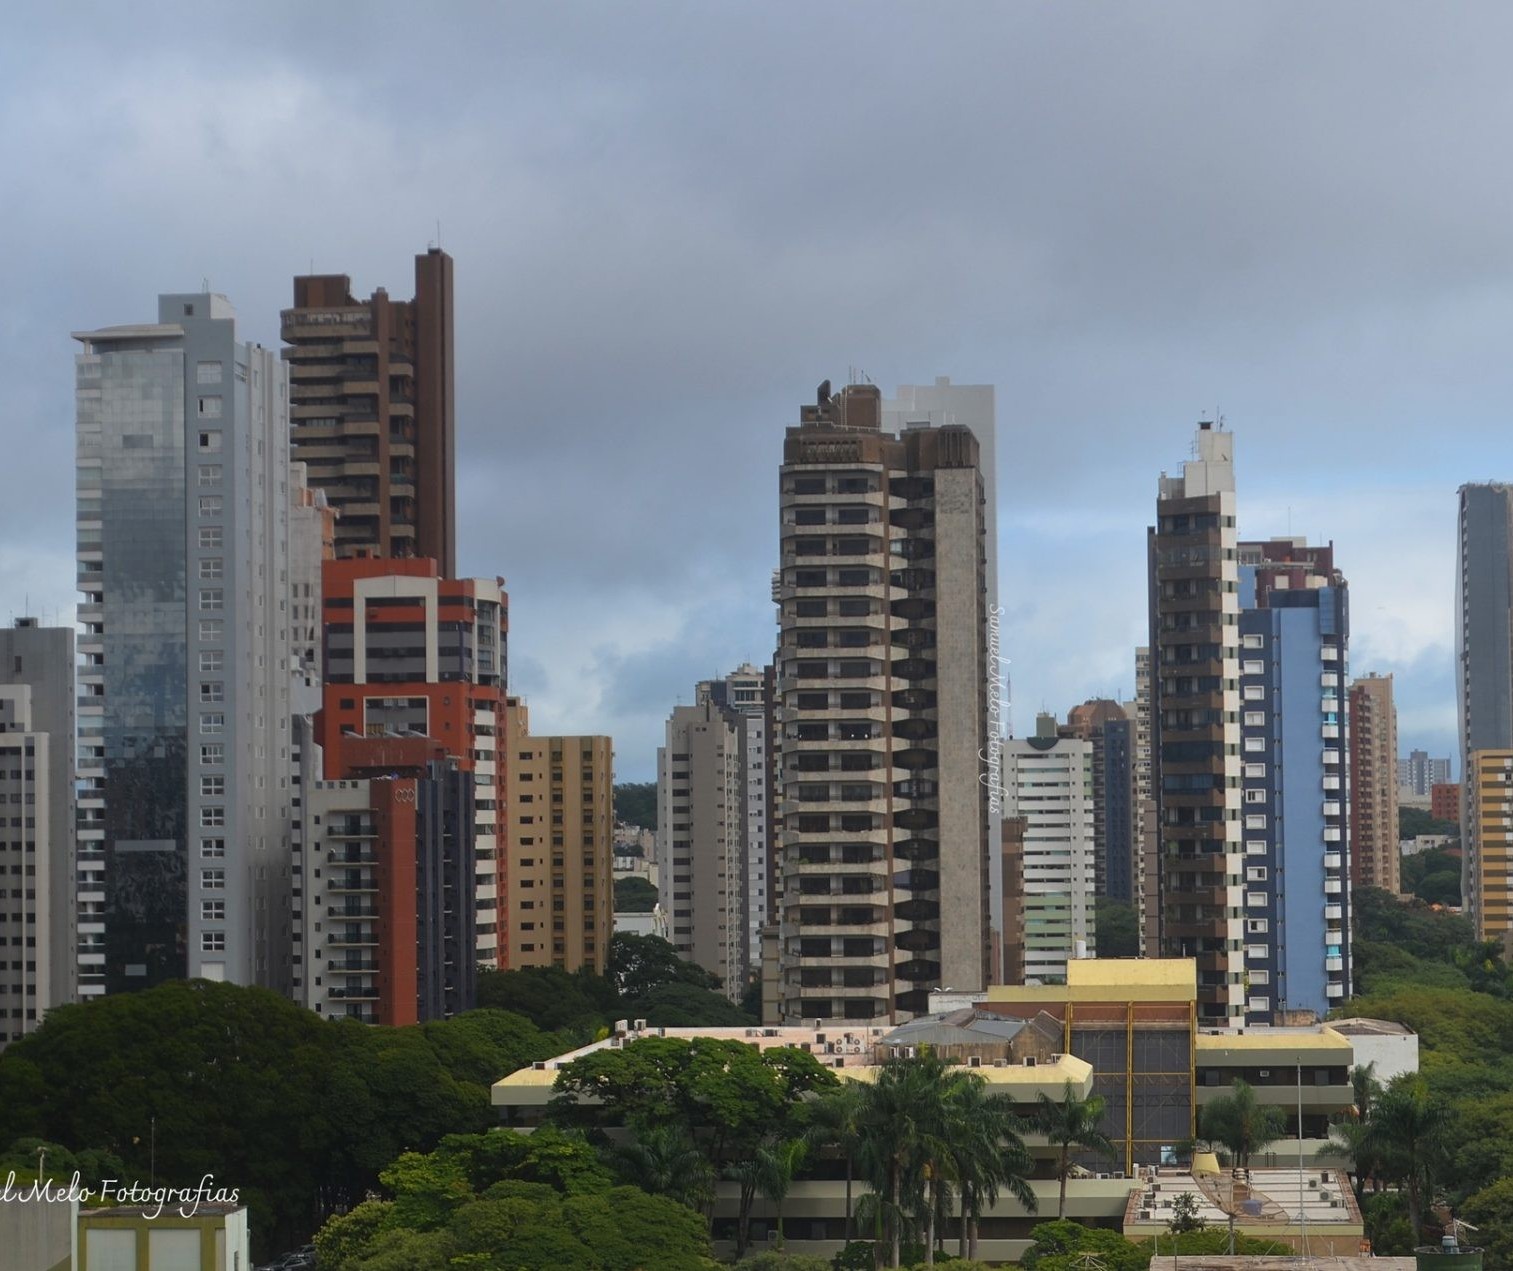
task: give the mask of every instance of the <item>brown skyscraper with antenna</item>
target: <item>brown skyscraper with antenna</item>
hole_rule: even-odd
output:
[[[307,465],[309,486],[323,490],[337,513],[336,556],[421,557],[436,559],[442,577],[456,576],[452,258],[436,247],[415,259],[415,297],[409,301],[395,301],[380,287],[366,302],[354,299],[347,275],[307,275],[294,278],[294,306],[282,314],[283,357],[290,365],[292,458]]]

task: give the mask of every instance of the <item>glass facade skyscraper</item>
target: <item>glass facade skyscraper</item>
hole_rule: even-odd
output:
[[[160,296],[158,322],[77,333],[77,483],[80,649],[78,853],[82,904],[98,905],[101,930],[80,941],[79,984],[86,997],[188,975],[281,986],[288,975],[289,643],[287,387],[284,368],[269,350],[236,341],[234,312],[224,297],[208,294]]]

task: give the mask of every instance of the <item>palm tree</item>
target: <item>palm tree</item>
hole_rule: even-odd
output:
[[[899,1267],[905,1214],[919,1211],[932,1128],[939,1124],[938,1108],[945,1066],[931,1055],[915,1059],[892,1059],[883,1065],[863,1094],[859,1122],[860,1142],[858,1156],[860,1167],[879,1200],[868,1205],[868,1212],[886,1231],[892,1269]]]
[[[623,1177],[646,1191],[665,1196],[703,1213],[714,1196],[714,1175],[708,1160],[686,1131],[677,1126],[656,1126],[643,1128],[632,1140],[614,1149],[614,1159]]]
[[[1045,1134],[1049,1144],[1059,1149],[1058,1171],[1059,1185],[1058,1218],[1064,1218],[1068,1178],[1072,1169],[1071,1148],[1079,1147],[1110,1157],[1114,1155],[1113,1145],[1100,1128],[1105,1112],[1105,1101],[1100,1095],[1084,1099],[1077,1094],[1072,1082],[1067,1080],[1060,1102],[1041,1092],[1038,1096],[1036,1125]]]
[[[1330,1143],[1318,1153],[1319,1159],[1328,1162],[1343,1156],[1348,1160],[1353,1188],[1358,1204],[1364,1202],[1366,1185],[1375,1171],[1376,1164],[1371,1155],[1372,1147],[1367,1135],[1376,1103],[1382,1093],[1382,1086],[1375,1076],[1375,1062],[1351,1069],[1351,1078],[1354,1091],[1354,1107],[1348,1117],[1329,1126]]]
[[[951,1168],[959,1194],[960,1218],[958,1257],[976,1259],[978,1225],[983,1211],[997,1204],[1000,1187],[1019,1200],[1029,1212],[1036,1212],[1037,1199],[1027,1180],[1033,1162],[1021,1136],[1024,1126],[1006,1097],[987,1093],[985,1080],[978,1074],[968,1072],[952,1085],[947,1095]]]
[[[1199,1119],[1201,1137],[1224,1147],[1230,1154],[1234,1169],[1248,1169],[1250,1159],[1286,1133],[1285,1114],[1280,1107],[1258,1104],[1253,1088],[1242,1080],[1236,1079],[1232,1083],[1230,1092],[1202,1108]]]
[[[805,1139],[797,1138],[764,1143],[758,1146],[753,1158],[757,1185],[775,1206],[777,1231],[776,1248],[781,1252],[784,1242],[784,1228],[783,1205],[795,1176],[807,1155],[809,1145]]]
[[[1433,1200],[1435,1178],[1448,1158],[1449,1111],[1444,1103],[1431,1097],[1423,1080],[1415,1074],[1396,1080],[1375,1099],[1362,1143],[1382,1176],[1403,1186],[1415,1242],[1421,1241],[1424,1207]]]
[[[1364,1123],[1369,1119],[1373,1103],[1383,1093],[1383,1086],[1375,1075],[1376,1063],[1373,1061],[1365,1065],[1354,1066],[1351,1070],[1351,1080],[1356,1118]]]
[[[861,1146],[861,1123],[865,1087],[854,1081],[844,1081],[839,1087],[813,1102],[809,1108],[809,1124],[804,1135],[812,1146],[837,1149],[845,1162],[846,1171],[845,1190],[846,1239],[849,1244],[854,1238],[853,1191],[855,1160]]]

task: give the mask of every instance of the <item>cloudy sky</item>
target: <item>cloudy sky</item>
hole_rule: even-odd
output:
[[[413,255],[440,235],[456,263],[461,567],[509,581],[513,675],[539,730],[611,732],[624,779],[650,778],[664,714],[702,678],[771,653],[776,474],[783,431],[819,381],[858,368],[887,389],[940,376],[998,386],[1001,584],[1017,726],[1095,695],[1131,692],[1133,649],[1144,633],[1144,535],[1159,472],[1187,456],[1194,421],[1217,408],[1235,431],[1242,535],[1331,538],[1353,589],[1352,669],[1396,673],[1403,744],[1453,750],[1454,490],[1463,481],[1513,477],[1508,421],[1513,375],[1513,171],[1504,160],[1513,103],[1513,6],[1391,4],[779,3],[275,4],[30,4],[11,12],[0,52],[0,435],[7,473],[0,505],[0,614],[72,612],[72,330],[151,317],[157,292],[211,287],[232,296],[248,336],[274,346],[294,272],[349,272],[357,290],[410,295]]]

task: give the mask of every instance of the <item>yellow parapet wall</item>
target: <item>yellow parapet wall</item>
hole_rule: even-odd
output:
[[[1067,963],[1067,984],[1034,986],[998,985],[989,987],[986,998],[988,1002],[1020,1002],[1042,1004],[1069,1002],[1164,1002],[1180,1003],[1195,1001],[1197,994],[1196,962],[1192,959],[1121,959],[1100,958],[1073,960]]]

